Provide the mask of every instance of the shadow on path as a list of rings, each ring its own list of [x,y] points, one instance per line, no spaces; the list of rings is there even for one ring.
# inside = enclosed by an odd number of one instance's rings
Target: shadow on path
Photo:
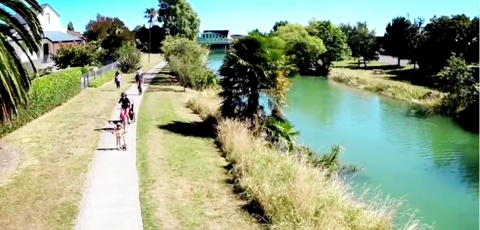
[[[105,127],[103,128],[97,128],[93,130],[95,131],[114,131],[114,128],[112,127]]]
[[[167,124],[163,125],[159,125],[158,128],[169,131],[170,132],[178,134],[185,136],[199,137],[204,138],[214,138],[214,134],[212,128],[211,129],[211,124],[209,125],[203,122],[192,122],[190,123],[186,122],[174,121],[174,122]]]

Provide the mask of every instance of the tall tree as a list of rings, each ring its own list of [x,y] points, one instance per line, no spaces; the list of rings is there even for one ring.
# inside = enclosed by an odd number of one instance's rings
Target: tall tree
[[[410,60],[410,63],[414,65],[414,69],[416,69],[417,62],[419,53],[419,48],[422,43],[423,43],[425,36],[423,36],[424,20],[425,19],[419,18],[418,18],[414,20],[413,27],[414,27],[413,32],[413,39],[412,46],[410,49],[410,54],[408,55]]]
[[[128,28],[120,19],[116,17],[112,18],[103,16],[99,14],[97,14],[96,20],[91,20],[86,26],[86,30],[84,34],[85,38],[89,41],[100,41],[102,48],[106,50],[107,57],[113,57],[115,50],[122,46],[125,42],[130,41],[134,41],[134,35]]]
[[[274,33],[276,31],[277,31],[278,28],[282,26],[284,26],[288,24],[289,24],[289,22],[285,20],[286,21],[282,21],[276,22],[275,23],[272,29]]]
[[[341,60],[351,55],[351,51],[347,43],[347,38],[340,28],[329,21],[321,21],[313,20],[309,22],[307,29],[310,35],[320,38],[325,46],[327,51],[323,54],[320,57],[322,63],[321,68],[317,69],[318,75],[327,76],[330,70],[332,62]]]
[[[74,27],[72,22],[70,21],[67,26],[67,30],[72,31],[74,31]]]
[[[200,30],[200,20],[197,14],[189,3],[185,0],[159,0],[158,21],[160,25],[165,31],[166,35],[176,36],[177,35],[183,36],[192,40],[197,38],[199,34]]]
[[[149,27],[149,33],[148,52],[148,62],[150,63],[151,44],[151,36],[152,26],[156,21],[158,17],[158,11],[154,8],[148,8],[145,11],[145,15],[143,16],[147,19],[150,26]]]
[[[346,25],[341,25],[341,30],[346,32],[347,38],[347,42],[352,52],[352,56],[358,58],[358,65],[360,68],[361,62],[362,58],[364,63],[365,68],[367,65],[367,61],[373,60],[375,53],[375,48],[376,44],[375,39],[375,31],[370,31],[367,26],[366,22],[357,22],[356,26]]]
[[[4,6],[0,8],[0,96],[0,119],[4,121],[10,121],[16,112],[18,107],[27,103],[28,90],[30,86],[30,79],[16,51],[15,46],[19,47],[22,52],[29,54],[34,54],[39,52],[43,33],[40,22],[37,15],[42,13],[42,9],[36,0],[17,1],[5,0],[0,0],[0,5]],[[25,20],[27,26],[23,25],[14,14],[18,15]],[[29,55],[27,55],[30,63],[35,72],[35,67]]]
[[[397,17],[392,19],[392,21],[388,23],[385,30],[384,41],[384,47],[387,54],[394,57],[398,57],[398,66],[400,66],[400,60],[408,58],[409,54],[411,54],[411,50],[414,44],[415,28],[411,21],[404,17]]]

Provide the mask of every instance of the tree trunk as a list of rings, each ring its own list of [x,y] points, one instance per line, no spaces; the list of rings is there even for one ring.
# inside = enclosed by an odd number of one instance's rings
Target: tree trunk
[[[149,42],[148,47],[149,45],[148,50],[148,63],[150,63],[150,59],[151,47],[151,37],[152,23],[150,23],[149,34]]]
[[[398,57],[398,63],[397,64],[400,68],[401,64],[400,61],[401,61],[400,57]]]
[[[252,119],[257,111],[259,103],[259,96],[258,89],[254,88],[252,88],[252,92],[249,97],[248,101],[247,114],[246,114],[248,118]]]
[[[359,56],[358,58],[358,67],[359,69],[361,65],[361,61]]]

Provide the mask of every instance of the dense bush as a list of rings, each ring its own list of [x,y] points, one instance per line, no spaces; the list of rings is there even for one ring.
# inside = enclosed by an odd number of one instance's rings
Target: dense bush
[[[99,47],[93,43],[84,43],[86,44],[74,45],[60,45],[60,47],[52,57],[54,61],[56,66],[60,68],[67,68],[68,66],[72,67],[95,66],[100,64],[101,57],[103,52],[100,47]]]
[[[4,123],[0,124],[0,137],[1,137],[15,130],[46,113],[68,101],[70,99],[79,94],[81,90],[81,86],[80,82],[82,73],[80,68],[73,68],[48,75],[34,80],[31,87],[29,94],[28,106],[19,109],[18,115],[14,117],[13,121],[10,123]]]
[[[126,42],[115,52],[115,56],[117,57],[119,64],[119,69],[124,73],[131,73],[137,70],[142,66],[140,65],[141,59],[141,55],[140,51],[137,50],[135,43],[131,42]]]
[[[162,51],[169,64],[170,67],[173,73],[178,76],[181,85],[186,88],[191,88],[197,90],[201,90],[218,85],[218,81],[215,73],[208,69],[207,66],[208,49],[198,44],[194,41],[185,38],[169,36],[162,42]]]

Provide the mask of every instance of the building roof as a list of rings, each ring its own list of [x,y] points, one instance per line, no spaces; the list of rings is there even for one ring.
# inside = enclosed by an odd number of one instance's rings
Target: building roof
[[[67,30],[67,34],[69,34],[76,37],[81,38],[83,38],[83,34],[81,33],[80,32]]]
[[[40,6],[42,9],[43,11],[46,7],[50,7],[55,14],[60,17],[60,16],[56,10],[55,12],[55,10],[51,5],[47,4],[41,4]],[[23,25],[27,24],[26,23],[26,21],[18,14],[17,14],[13,17],[15,18]],[[38,14],[37,15],[38,17]]]
[[[82,41],[82,39],[78,37],[72,35],[59,31],[45,31],[44,33],[44,37],[54,43],[59,42]]]
[[[228,37],[229,31],[230,30],[204,30],[203,33],[217,33],[225,37]]]

